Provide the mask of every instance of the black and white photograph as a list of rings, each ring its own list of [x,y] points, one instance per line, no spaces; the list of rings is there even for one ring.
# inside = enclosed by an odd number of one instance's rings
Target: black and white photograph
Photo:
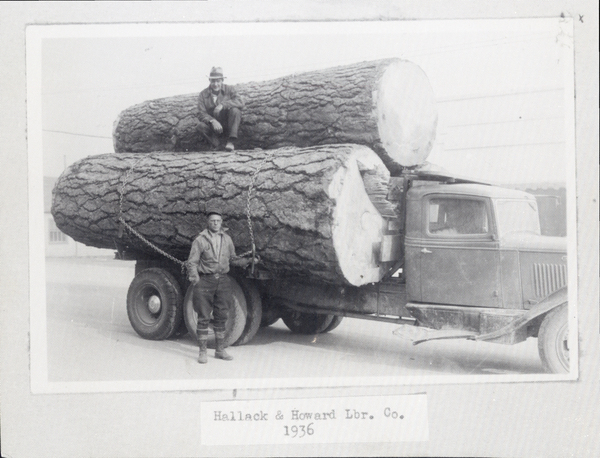
[[[44,257],[46,294],[32,311],[40,332],[40,379],[33,377],[34,389],[54,391],[97,389],[136,389],[136,380],[149,381],[162,388],[214,388],[243,381],[246,386],[306,386],[403,383],[425,378],[436,382],[533,380],[539,377],[577,377],[576,291],[568,287],[569,274],[576,278],[573,226],[567,216],[573,209],[573,133],[572,22],[559,19],[353,23],[157,25],[31,27],[31,66],[40,65],[39,81],[30,80],[32,104],[39,88],[40,130],[30,129],[30,135],[41,134],[29,154],[42,156],[44,207]]]
[[[44,427],[78,439],[46,449],[53,456],[341,456],[433,456],[514,456],[534,449],[533,445],[520,449],[479,432],[474,444],[443,444],[462,424],[450,425],[451,409],[485,419],[481,429],[504,428],[528,403],[561,439],[555,455],[576,448],[586,457],[589,434],[570,436],[552,419],[552,398],[581,403],[581,382],[595,376],[598,388],[598,310],[591,311],[587,265],[598,257],[581,249],[594,230],[582,230],[582,209],[592,201],[582,190],[580,93],[577,89],[576,31],[584,19],[579,14],[523,15],[379,20],[374,18],[288,20],[275,10],[266,22],[213,12],[210,20],[90,21],[27,21],[22,30],[24,85],[24,182],[13,188],[5,179],[7,197],[23,186],[27,193],[19,230],[25,243],[23,266],[12,270],[27,279],[27,299],[16,322],[23,348],[19,390],[55,412],[69,412]],[[120,431],[133,423],[132,438],[148,438],[133,446]],[[541,429],[527,422],[533,443],[542,442]],[[101,431],[111,431],[105,451],[98,449]],[[41,417],[23,430],[26,435],[47,418]],[[572,412],[568,432],[582,421]],[[167,451],[167,436],[182,443]],[[34,444],[12,449],[39,450]]]

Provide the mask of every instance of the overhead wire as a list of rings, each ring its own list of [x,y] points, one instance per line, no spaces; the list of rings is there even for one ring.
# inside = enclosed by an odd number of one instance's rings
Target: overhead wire
[[[88,134],[79,133],[63,131],[59,130],[46,129],[42,129],[43,132],[57,133],[75,136],[79,136],[97,138],[111,139],[111,141],[113,137]]]

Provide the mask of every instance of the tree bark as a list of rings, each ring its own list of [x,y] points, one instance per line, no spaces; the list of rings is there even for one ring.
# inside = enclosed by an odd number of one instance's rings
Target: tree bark
[[[292,147],[266,151],[240,151],[233,153],[199,153],[111,154],[88,157],[70,166],[59,179],[53,191],[52,213],[58,227],[74,239],[87,245],[114,249],[117,245],[139,255],[160,256],[137,236],[126,229],[119,235],[119,216],[156,247],[183,261],[187,258],[193,240],[206,226],[206,209],[217,207],[223,211],[224,222],[239,254],[250,249],[252,240],[248,226],[248,201],[256,248],[262,260],[262,266],[278,277],[299,277],[325,283],[359,285],[379,281],[386,268],[378,260],[385,220],[370,199],[364,185],[363,176],[369,176],[376,202],[381,198],[381,187],[389,181],[389,172],[375,153],[363,146],[344,144],[301,149]]]
[[[289,76],[268,81],[240,84],[235,87],[245,103],[238,147],[242,149],[271,149],[286,146],[304,147],[318,145],[346,143],[362,144],[374,150],[392,172],[424,162],[433,145],[437,124],[437,112],[434,95],[426,75],[416,64],[398,59],[388,59],[343,66]],[[124,110],[114,124],[113,133],[115,152],[190,151],[206,151],[209,147],[201,139],[198,129],[198,93],[147,101]]]

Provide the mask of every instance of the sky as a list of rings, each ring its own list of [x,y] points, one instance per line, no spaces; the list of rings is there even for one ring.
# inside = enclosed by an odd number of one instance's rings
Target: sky
[[[190,24],[158,24],[42,26],[27,39],[39,40],[40,55],[32,60],[34,68],[39,66],[39,78],[29,94],[41,102],[41,125],[33,127],[33,134],[41,135],[45,176],[57,176],[70,164],[86,156],[113,152],[112,126],[119,113],[130,106],[151,99],[198,92],[206,87],[209,70],[214,64],[223,67],[228,84],[265,80],[311,70],[390,57],[406,58],[419,65],[428,76],[440,108],[440,135],[428,160],[458,173],[482,176],[475,178],[505,181],[509,177],[517,178],[512,171],[495,165],[497,152],[490,150],[487,157],[448,147],[446,129],[466,114],[446,110],[447,102],[501,94],[543,94],[535,100],[537,113],[551,113],[555,120],[551,123],[535,118],[536,142],[545,136],[553,139],[554,147],[513,151],[520,158],[519,169],[536,167],[535,181],[564,181],[565,154],[568,150],[568,132],[557,139],[556,116],[561,129],[570,122],[569,103],[565,98],[572,90],[572,41],[567,24],[558,19],[506,19],[502,20],[302,23]],[[472,131],[468,135],[489,135],[486,130]],[[551,168],[538,167],[551,162],[557,166]],[[474,110],[472,105],[463,109]]]

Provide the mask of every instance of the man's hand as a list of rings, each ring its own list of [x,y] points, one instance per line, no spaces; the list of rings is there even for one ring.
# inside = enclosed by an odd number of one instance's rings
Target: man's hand
[[[199,276],[189,276],[189,281],[194,285],[200,281]]]
[[[220,134],[223,132],[223,128],[222,125],[216,120],[214,119],[210,121],[213,129],[216,133]]]
[[[255,265],[259,263],[260,259],[261,258],[257,256],[253,258],[255,259],[250,258],[246,260],[246,267],[252,264],[253,260]]]
[[[218,116],[222,109],[224,108],[222,104],[218,104],[214,109],[214,116]]]

